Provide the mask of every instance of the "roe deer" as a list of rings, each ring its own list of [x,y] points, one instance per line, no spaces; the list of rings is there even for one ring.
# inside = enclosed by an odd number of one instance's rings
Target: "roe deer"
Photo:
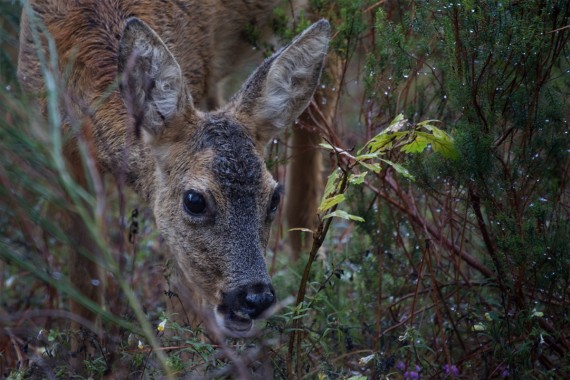
[[[292,123],[308,105],[319,80],[330,37],[330,25],[323,20],[317,22],[287,45],[262,63],[227,104],[207,113],[196,107],[212,108],[218,105],[217,84],[251,49],[240,37],[240,28],[253,20],[262,26],[275,1],[203,0],[123,0],[37,0],[30,2],[33,13],[23,10],[18,75],[25,90],[42,96],[45,90],[33,31],[37,20],[42,22],[55,42],[60,72],[65,81],[65,91],[72,103],[71,107],[62,107],[63,132],[72,137],[65,151],[72,171],[78,178],[82,169],[73,139],[79,132],[90,138],[99,170],[125,180],[153,209],[156,224],[172,256],[180,287],[191,293],[191,299],[212,312],[220,328],[228,335],[245,336],[251,331],[253,319],[259,318],[276,300],[264,259],[271,224],[279,204],[281,190],[264,165],[264,147],[278,131]],[[71,279],[81,291],[95,301],[101,301],[100,287],[94,287],[92,280],[100,278],[96,265],[82,254],[74,253],[70,268]],[[72,311],[90,319],[95,318],[79,305],[72,303]],[[76,233],[78,245],[90,245],[81,230]],[[108,93],[119,77],[120,88]],[[81,119],[81,131],[70,127]]]

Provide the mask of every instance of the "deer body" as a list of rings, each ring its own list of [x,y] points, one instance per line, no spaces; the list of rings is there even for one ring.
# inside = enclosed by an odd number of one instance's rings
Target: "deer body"
[[[240,61],[246,58],[251,49],[240,37],[240,30],[252,19],[262,27],[275,3],[271,1],[187,0],[176,1],[92,0],[71,1],[31,1],[34,17],[29,18],[25,9],[22,18],[18,75],[27,92],[42,94],[45,90],[34,40],[35,16],[43,23],[55,42],[60,72],[65,82],[65,100],[61,108],[64,131],[73,136],[80,133],[91,141],[98,167],[133,187],[152,206],[157,226],[172,256],[177,276],[196,302],[214,312],[219,326],[230,335],[247,335],[254,319],[260,317],[274,302],[275,298],[263,256],[268,241],[270,225],[279,203],[280,189],[264,166],[263,148],[276,132],[293,122],[308,104],[318,82],[329,39],[329,24],[320,20],[292,43],[266,60],[225,106],[205,113],[218,105],[217,83]],[[89,276],[96,276],[93,269],[75,279],[79,288],[89,295]],[[72,140],[66,151],[72,165],[77,150]],[[77,254],[79,269],[86,259]]]

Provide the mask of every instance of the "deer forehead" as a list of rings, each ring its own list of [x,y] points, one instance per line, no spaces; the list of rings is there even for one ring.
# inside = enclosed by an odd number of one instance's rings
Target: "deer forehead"
[[[266,169],[262,154],[258,150],[252,137],[244,127],[230,118],[206,115],[196,128],[189,128],[189,133],[175,138],[176,142],[163,147],[165,154],[162,159],[168,162],[164,166],[170,174],[170,185],[177,187],[178,191],[192,189],[210,192],[218,201],[231,202],[237,199],[253,198],[258,200],[265,200],[273,190],[276,184]],[[179,184],[175,186],[171,181],[175,181]]]

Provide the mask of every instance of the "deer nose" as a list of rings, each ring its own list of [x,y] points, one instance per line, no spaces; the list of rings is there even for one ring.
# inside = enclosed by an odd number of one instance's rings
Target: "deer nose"
[[[244,290],[238,293],[242,296],[238,300],[238,304],[239,312],[248,316],[252,319],[256,319],[257,318],[270,307],[275,303],[275,292],[271,285],[265,284],[257,284],[252,286],[246,286]]]

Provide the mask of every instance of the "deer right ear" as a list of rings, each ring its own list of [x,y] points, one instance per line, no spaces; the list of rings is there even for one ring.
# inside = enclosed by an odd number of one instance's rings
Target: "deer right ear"
[[[149,26],[139,19],[130,17],[127,21],[120,43],[118,61],[118,70],[121,80],[121,94],[129,112],[133,117],[137,132],[141,127],[153,138],[160,135],[169,121],[183,110],[190,97],[187,93],[180,67],[173,56],[160,38]]]
[[[304,110],[308,105],[316,89],[322,70],[330,38],[330,24],[325,20],[320,20],[311,26],[289,44],[269,58],[254,72],[226,107],[230,109],[240,118],[253,127],[252,133],[260,144],[264,145],[281,129],[291,124]]]

